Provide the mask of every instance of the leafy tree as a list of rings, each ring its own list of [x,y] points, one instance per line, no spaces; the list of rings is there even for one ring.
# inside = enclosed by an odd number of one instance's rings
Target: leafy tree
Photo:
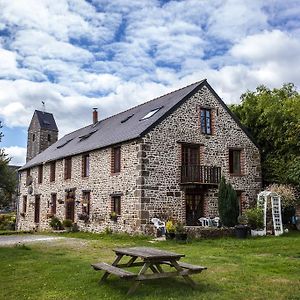
[[[218,206],[219,214],[222,224],[225,226],[231,227],[237,224],[237,220],[239,213],[237,195],[235,191],[230,183],[226,183],[226,181],[224,177],[222,177],[219,185],[218,200]]]
[[[14,193],[15,193],[17,183],[16,180],[16,176],[13,170],[9,168],[8,163],[9,165],[10,158],[8,158],[7,154],[5,154],[4,150],[0,148],[0,206],[6,206],[10,200],[10,195]],[[3,137],[3,133],[0,131],[0,143]],[[1,123],[0,124],[0,129],[2,128]]]
[[[279,89],[275,89],[271,90],[264,86],[257,87],[256,91],[248,91],[241,96],[241,104],[231,106],[231,110],[235,113],[242,123],[251,133],[259,146],[261,150],[263,178],[265,184],[273,183],[292,184],[296,185],[300,188],[300,96],[292,83],[285,84]]]

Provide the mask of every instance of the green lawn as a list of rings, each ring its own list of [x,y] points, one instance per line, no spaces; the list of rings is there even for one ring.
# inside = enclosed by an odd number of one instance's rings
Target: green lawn
[[[104,285],[99,286],[98,281],[102,273],[92,270],[90,263],[100,261],[112,262],[114,257],[112,249],[117,246],[135,246],[140,245],[151,246],[186,254],[184,261],[207,266],[209,269],[192,277],[198,284],[197,290],[191,290],[180,277],[143,283],[130,299],[296,299],[300,299],[300,232],[294,232],[281,237],[267,237],[244,240],[239,240],[231,238],[223,239],[208,239],[190,242],[186,244],[179,244],[174,241],[150,243],[148,238],[142,237],[130,237],[122,235],[103,235],[76,233],[72,234],[64,234],[70,237],[78,237],[82,240],[75,240],[66,245],[60,240],[52,243],[36,244],[7,248],[0,248],[0,299],[73,299],[125,299],[130,282],[124,281],[112,276]]]

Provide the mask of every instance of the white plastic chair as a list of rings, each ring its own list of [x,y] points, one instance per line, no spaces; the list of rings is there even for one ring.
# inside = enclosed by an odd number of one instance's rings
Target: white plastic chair
[[[163,236],[165,233],[165,222],[164,222],[157,218],[152,218],[151,221],[154,225],[154,226],[157,230],[161,230]]]
[[[204,217],[202,217],[198,219],[201,224],[201,226],[205,227],[209,227],[209,219]]]
[[[212,219],[213,223],[214,226],[219,227],[220,223],[220,218],[218,217],[216,217]]]

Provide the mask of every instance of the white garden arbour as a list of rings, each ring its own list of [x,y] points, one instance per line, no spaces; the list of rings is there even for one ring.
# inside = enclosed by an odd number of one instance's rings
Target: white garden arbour
[[[283,228],[281,210],[281,199],[280,195],[275,192],[267,191],[263,191],[258,194],[257,201],[257,207],[263,209],[264,215],[264,224],[263,235],[266,235],[266,219],[268,200],[270,198],[271,205],[272,211],[273,225],[275,236],[281,235],[283,232]]]

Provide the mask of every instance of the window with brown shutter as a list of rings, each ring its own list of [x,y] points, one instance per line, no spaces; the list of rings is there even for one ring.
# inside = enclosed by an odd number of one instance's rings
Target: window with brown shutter
[[[71,175],[72,163],[72,158],[70,157],[66,158],[65,159],[64,173],[64,177],[65,181],[67,179],[71,179]]]
[[[121,170],[121,147],[116,147],[112,148],[112,173],[119,173]]]
[[[90,172],[90,161],[89,154],[86,154],[82,156],[82,176],[84,177],[88,177]]]
[[[230,174],[235,175],[241,175],[242,171],[241,164],[241,150],[239,149],[229,149],[229,170]]]
[[[27,211],[27,196],[25,196],[27,195],[23,196],[23,213],[26,213]]]
[[[121,215],[121,196],[112,196],[111,199],[111,211],[116,213],[117,215]]]
[[[88,191],[84,191],[83,194],[82,209],[82,213],[88,215],[90,214],[90,192]]]
[[[57,194],[51,194],[51,214],[54,215],[56,214],[57,202]]]
[[[43,179],[43,165],[39,165],[38,168],[38,183],[42,183]]]
[[[55,160],[54,162],[51,162],[50,165],[50,182],[54,182],[55,180],[56,164]]]

